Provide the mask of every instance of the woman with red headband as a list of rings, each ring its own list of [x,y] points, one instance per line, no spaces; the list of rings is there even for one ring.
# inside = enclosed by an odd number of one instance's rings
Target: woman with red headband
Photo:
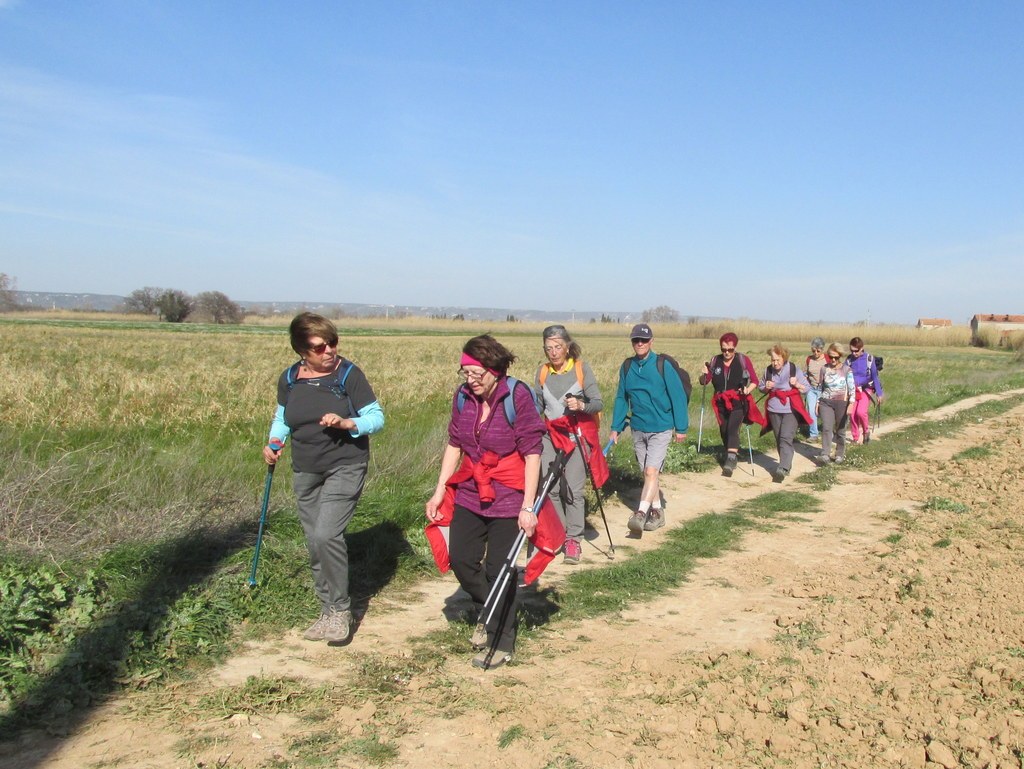
[[[712,384],[715,392],[711,402],[719,427],[726,454],[723,465],[723,475],[730,477],[737,466],[740,443],[740,426],[744,423],[757,423],[763,427],[766,421],[750,394],[758,385],[758,378],[754,367],[748,356],[737,352],[738,338],[735,333],[729,332],[720,337],[720,354],[703,365],[699,380],[701,385]]]
[[[448,432],[448,444],[444,452],[436,490],[426,504],[426,517],[435,524],[445,516],[441,509],[449,486],[454,486],[454,503],[448,536],[449,563],[463,589],[471,596],[477,615],[483,607],[493,583],[521,528],[530,537],[538,525],[534,507],[539,482],[542,436],[547,432],[537,410],[531,387],[507,376],[508,369],[517,357],[488,334],[470,339],[464,346],[459,373],[465,380],[454,396]],[[472,660],[475,666],[490,670],[512,659],[517,629],[515,602],[517,580],[512,579],[489,624],[477,624],[470,643],[481,652]]]

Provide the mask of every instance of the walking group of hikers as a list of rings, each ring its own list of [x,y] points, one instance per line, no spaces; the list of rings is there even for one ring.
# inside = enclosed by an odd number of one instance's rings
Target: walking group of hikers
[[[517,635],[516,596],[520,581],[515,562],[526,539],[533,551],[521,580],[529,585],[559,552],[567,565],[581,562],[587,479],[599,490],[609,476],[604,454],[628,426],[643,480],[637,506],[626,523],[634,537],[666,525],[658,479],[672,441],[686,441],[691,383],[688,373],[670,356],[652,352],[654,334],[648,324],[636,324],[629,335],[634,354],[620,366],[608,446],[602,452],[598,424],[604,405],[595,375],[564,325],[548,326],[541,335],[546,359],[530,384],[507,375],[517,357],[489,334],[471,338],[462,347],[459,372],[464,381],[454,395],[436,489],[425,505],[427,538],[441,572],[451,569],[474,604],[473,665],[487,670],[511,660]],[[292,445],[293,483],[321,614],[302,636],[338,645],[350,639],[352,622],[346,530],[363,488],[369,458],[369,436],[384,426],[384,414],[362,370],[338,354],[338,331],[328,319],[303,312],[289,325],[290,343],[301,359],[278,377],[277,406],[263,455],[271,471],[288,439]],[[739,461],[741,425],[753,424],[775,433],[779,459],[772,479],[781,483],[791,470],[794,439],[802,422],[812,440],[823,439],[818,462],[845,461],[847,420],[855,443],[869,441],[868,403],[885,397],[878,376],[882,361],[865,353],[861,338],[851,339],[849,356],[840,345],[815,338],[803,368],[791,363],[788,349],[776,344],[769,350],[770,362],[761,379],[749,357],[737,351],[738,337],[729,332],[720,338],[720,353],[702,365],[698,383],[712,386],[711,408],[719,425],[723,446],[723,475],[731,476]],[[765,414],[760,409],[754,391],[765,393]]]

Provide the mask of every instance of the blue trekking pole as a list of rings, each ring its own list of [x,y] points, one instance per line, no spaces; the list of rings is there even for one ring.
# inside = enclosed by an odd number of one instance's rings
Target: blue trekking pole
[[[602,454],[607,458],[608,453],[615,444],[613,440],[609,439],[602,451]]]
[[[268,466],[264,488],[261,513],[251,570],[247,586],[252,589],[257,585],[256,576],[260,553],[262,540],[266,524],[271,487],[276,463]],[[274,438],[269,444],[272,450],[279,451],[284,445]]]
[[[702,395],[700,413],[698,437],[697,452],[700,453],[702,440],[703,423],[705,408],[706,384],[702,386]]]

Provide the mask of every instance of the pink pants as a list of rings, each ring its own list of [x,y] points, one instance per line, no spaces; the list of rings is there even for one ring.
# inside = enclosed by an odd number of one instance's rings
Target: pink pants
[[[855,407],[850,423],[851,427],[851,435],[854,442],[860,441],[862,431],[866,435],[869,430],[869,412],[871,400],[867,392],[859,388],[856,390]]]

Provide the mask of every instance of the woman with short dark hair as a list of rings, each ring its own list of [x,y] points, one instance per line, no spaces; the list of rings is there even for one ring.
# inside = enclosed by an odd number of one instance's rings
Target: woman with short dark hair
[[[369,436],[383,428],[385,417],[369,383],[360,368],[338,354],[338,332],[332,321],[308,311],[295,316],[289,327],[290,344],[301,359],[279,375],[277,390],[277,406],[263,455],[267,464],[275,464],[286,441],[291,437],[293,481],[299,515],[309,552],[315,592],[321,607],[320,618],[302,634],[305,639],[341,643],[350,638],[352,618],[347,544],[344,535],[362,492],[369,460]]]
[[[424,508],[431,524],[438,524],[447,517],[448,499],[453,506],[448,533],[448,556],[459,583],[472,598],[476,615],[481,611],[498,574],[521,529],[531,536],[538,525],[534,507],[539,483],[541,438],[546,431],[538,413],[532,388],[506,375],[516,357],[489,334],[470,339],[463,346],[459,372],[465,381],[454,394],[448,432],[448,444],[443,453],[437,487]],[[512,579],[498,602],[490,622],[477,624],[470,643],[481,652],[472,660],[474,666],[489,670],[511,660],[517,635],[516,603],[516,579]]]

